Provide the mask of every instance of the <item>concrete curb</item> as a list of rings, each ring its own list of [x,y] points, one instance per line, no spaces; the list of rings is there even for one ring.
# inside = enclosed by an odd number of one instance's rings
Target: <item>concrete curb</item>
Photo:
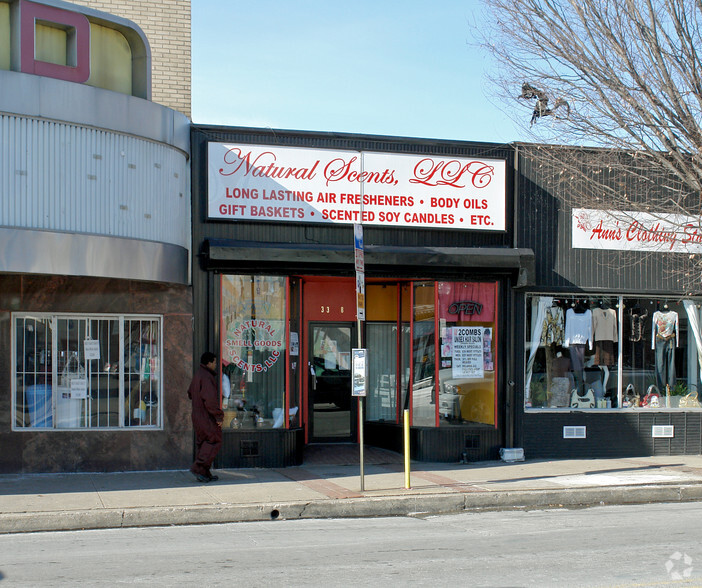
[[[436,515],[468,511],[512,509],[582,507],[601,505],[702,501],[702,485],[697,484],[599,487],[552,490],[491,491],[464,493],[453,492],[424,495],[369,497],[312,501],[249,504],[190,505],[174,507],[139,507],[123,509],[106,509],[0,514],[0,534],[14,533],[159,526],[188,525],[279,520]]]

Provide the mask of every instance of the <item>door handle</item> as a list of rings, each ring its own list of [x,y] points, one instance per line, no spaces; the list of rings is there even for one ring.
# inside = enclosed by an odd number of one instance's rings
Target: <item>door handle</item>
[[[312,388],[315,392],[316,390],[316,374],[311,362],[308,362],[308,366],[309,366],[312,384]]]

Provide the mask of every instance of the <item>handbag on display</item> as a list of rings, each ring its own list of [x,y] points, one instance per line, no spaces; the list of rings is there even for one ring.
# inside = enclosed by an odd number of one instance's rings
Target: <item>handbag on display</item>
[[[584,393],[579,392],[577,389],[573,389],[571,393],[571,408],[595,408],[595,397],[594,390],[591,388]]]
[[[641,407],[660,408],[660,392],[656,385],[652,385],[647,389],[647,393],[641,401]]]
[[[625,407],[636,407],[640,406],[640,397],[636,391],[634,386],[631,382],[627,387],[624,394],[623,405]]]
[[[698,392],[692,392],[680,398],[679,407],[684,408],[700,408],[700,403],[698,399]]]

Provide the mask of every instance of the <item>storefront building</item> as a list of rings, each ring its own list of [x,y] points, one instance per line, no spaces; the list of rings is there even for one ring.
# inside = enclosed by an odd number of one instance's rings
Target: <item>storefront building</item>
[[[700,335],[700,297],[688,293],[690,280],[684,279],[690,260],[700,253],[699,218],[682,219],[652,207],[648,213],[612,209],[603,198],[598,205],[584,203],[564,204],[564,198],[583,191],[576,183],[587,180],[587,174],[611,173],[612,184],[640,208],[655,194],[658,202],[671,182],[658,182],[646,171],[617,176],[617,163],[599,167],[585,161],[572,180],[560,180],[544,162],[543,148],[533,145],[518,145],[517,150],[518,170],[517,243],[535,252],[535,284],[519,290],[517,298],[519,329],[523,343],[518,349],[524,364],[519,382],[516,441],[530,458],[603,457],[688,454],[702,453],[702,412],[698,398],[702,360],[702,339]],[[694,292],[700,292],[698,276]]]
[[[400,451],[403,415],[409,411],[413,458],[425,460],[497,459],[500,448],[511,443],[516,369],[514,362],[513,288],[528,284],[533,270],[533,253],[514,247],[512,149],[499,145],[194,125],[192,131],[194,355],[211,348],[220,358],[224,410],[224,445],[218,461],[221,467],[298,465],[306,443],[357,443],[359,401],[351,393],[351,349],[362,347],[368,350],[367,395],[363,402],[365,442]],[[356,271],[354,225],[363,227],[363,271]]]
[[[151,64],[149,42],[135,23],[106,13],[58,1],[0,0],[0,281],[0,351],[4,359],[0,373],[0,396],[4,409],[0,421],[0,472],[111,471],[181,468],[190,461],[193,441],[185,392],[191,375],[191,343],[189,121],[184,115],[151,101]]]

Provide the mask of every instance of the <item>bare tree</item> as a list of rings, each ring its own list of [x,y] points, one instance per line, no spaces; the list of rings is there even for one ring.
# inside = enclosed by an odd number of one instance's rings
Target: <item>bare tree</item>
[[[531,156],[541,159],[545,168],[552,170],[550,181],[577,184],[578,190],[568,190],[568,204],[625,211],[643,211],[665,215],[676,214],[699,218],[702,199],[702,0],[483,0],[489,25],[481,30],[482,45],[497,59],[493,81],[499,93],[511,106],[512,119],[524,121],[539,146],[530,150]]]

